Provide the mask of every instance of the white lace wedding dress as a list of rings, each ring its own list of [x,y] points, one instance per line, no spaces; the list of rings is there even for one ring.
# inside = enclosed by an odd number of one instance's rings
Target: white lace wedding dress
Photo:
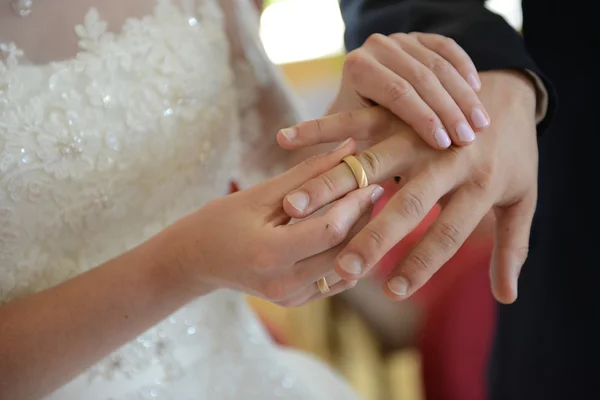
[[[10,0],[0,1],[0,303],[48,288],[128,250],[216,196],[226,194],[232,177],[248,185],[283,168],[284,153],[277,150],[273,135],[279,127],[293,123],[294,110],[275,70],[268,62],[257,38],[257,14],[249,0],[46,0],[34,2],[33,14],[23,19],[10,12]],[[79,376],[47,398],[60,400],[157,399],[187,400],[354,399],[354,395],[335,373],[307,356],[276,347],[238,293],[223,291],[196,300]]]

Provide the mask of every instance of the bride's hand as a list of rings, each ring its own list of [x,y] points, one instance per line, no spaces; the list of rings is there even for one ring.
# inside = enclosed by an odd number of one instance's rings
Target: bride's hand
[[[168,237],[185,282],[195,290],[208,291],[220,288],[231,288],[266,299],[283,306],[297,306],[324,296],[330,296],[353,286],[355,282],[342,280],[334,271],[334,262],[339,251],[343,248],[350,231],[360,218],[370,210],[373,203],[384,191],[376,184],[354,192],[335,202],[323,215],[315,215],[294,224],[287,224],[290,220],[282,208],[283,198],[291,191],[339,164],[342,158],[355,152],[355,143],[349,140],[340,148],[329,153],[314,157],[281,175],[254,187],[213,201],[197,212],[178,222],[165,232]],[[331,289],[328,293],[322,294],[315,283],[322,277],[326,277]]]

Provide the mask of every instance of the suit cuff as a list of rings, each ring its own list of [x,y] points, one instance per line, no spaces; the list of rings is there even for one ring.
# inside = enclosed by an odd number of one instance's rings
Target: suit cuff
[[[530,70],[525,70],[531,79],[535,87],[536,93],[536,113],[535,117],[536,119],[536,124],[538,124],[544,120],[547,115],[548,111],[549,101],[549,95],[548,91],[541,78],[534,72]]]

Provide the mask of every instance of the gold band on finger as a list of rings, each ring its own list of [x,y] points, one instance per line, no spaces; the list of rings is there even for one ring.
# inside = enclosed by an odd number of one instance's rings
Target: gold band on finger
[[[366,173],[362,165],[355,156],[351,155],[346,157],[341,160],[346,163],[351,170],[356,180],[359,189],[367,187],[369,185]]]
[[[325,294],[329,292],[330,290],[330,288],[325,277],[322,277],[316,282],[319,290],[322,294]]]

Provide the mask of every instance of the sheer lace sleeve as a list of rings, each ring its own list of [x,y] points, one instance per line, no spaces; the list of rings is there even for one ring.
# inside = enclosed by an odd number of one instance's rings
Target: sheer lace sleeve
[[[220,0],[226,20],[227,33],[230,40],[231,63],[235,75],[241,123],[241,159],[238,177],[240,184],[245,187],[256,183],[268,177],[281,172],[289,167],[289,154],[276,144],[276,132],[281,128],[293,125],[301,119],[299,108],[291,92],[287,87],[281,74],[269,60],[259,39],[259,14],[254,0]]]

